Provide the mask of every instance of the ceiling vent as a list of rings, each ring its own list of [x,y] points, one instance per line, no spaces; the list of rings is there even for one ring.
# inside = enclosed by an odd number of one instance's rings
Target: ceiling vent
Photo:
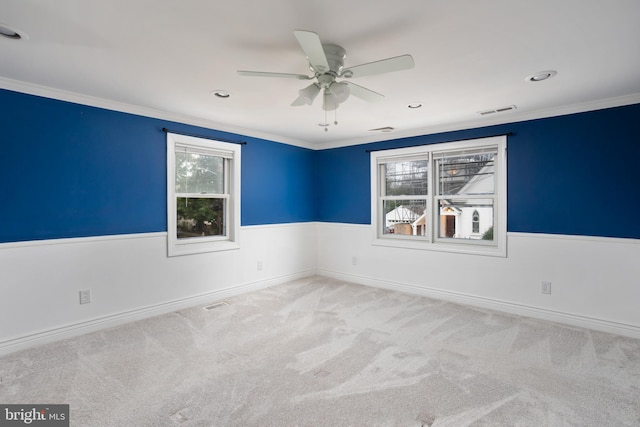
[[[482,116],[496,113],[500,113],[517,109],[515,105],[512,105],[504,107],[488,110],[477,112]]]

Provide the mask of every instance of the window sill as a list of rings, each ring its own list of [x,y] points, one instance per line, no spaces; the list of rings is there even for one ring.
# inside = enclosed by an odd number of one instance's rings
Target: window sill
[[[470,244],[465,242],[455,243],[436,242],[432,243],[425,240],[395,239],[389,239],[375,238],[373,241],[373,246],[391,247],[405,249],[431,251],[475,255],[490,256],[507,258],[506,244],[502,246],[496,245],[492,245]]]
[[[240,249],[240,246],[238,242],[228,241],[219,241],[215,242],[196,242],[184,243],[168,244],[168,256],[170,257],[203,253],[226,251]]]

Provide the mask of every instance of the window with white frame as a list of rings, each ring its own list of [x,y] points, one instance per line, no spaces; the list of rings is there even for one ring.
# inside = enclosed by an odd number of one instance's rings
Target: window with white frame
[[[480,229],[480,218],[478,210],[474,210],[472,218],[472,233],[479,233]]]
[[[168,256],[234,249],[239,248],[240,198],[240,145],[184,135],[167,133],[167,207],[168,229]]]
[[[506,256],[506,136],[496,137],[371,152],[371,209],[375,244],[400,247]]]

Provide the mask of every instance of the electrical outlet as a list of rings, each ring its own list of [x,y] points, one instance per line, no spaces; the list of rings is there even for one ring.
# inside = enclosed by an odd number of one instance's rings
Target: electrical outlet
[[[91,290],[80,290],[79,292],[80,304],[87,304],[92,302],[91,299]]]
[[[541,293],[544,294],[551,294],[551,282],[549,281],[542,281],[541,284]]]
[[[358,263],[358,258],[354,256],[353,255],[351,262],[353,266],[356,266]]]
[[[257,263],[257,270],[262,270],[263,268],[263,264],[262,260],[258,260]]]

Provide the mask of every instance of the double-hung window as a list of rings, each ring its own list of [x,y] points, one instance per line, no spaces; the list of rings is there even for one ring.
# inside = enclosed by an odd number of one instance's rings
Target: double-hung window
[[[437,250],[506,256],[506,136],[487,138],[397,149],[375,151],[371,153],[371,209],[375,244],[420,249]]]
[[[168,256],[233,249],[238,249],[240,204],[240,145],[176,134],[167,133],[167,170]]]

